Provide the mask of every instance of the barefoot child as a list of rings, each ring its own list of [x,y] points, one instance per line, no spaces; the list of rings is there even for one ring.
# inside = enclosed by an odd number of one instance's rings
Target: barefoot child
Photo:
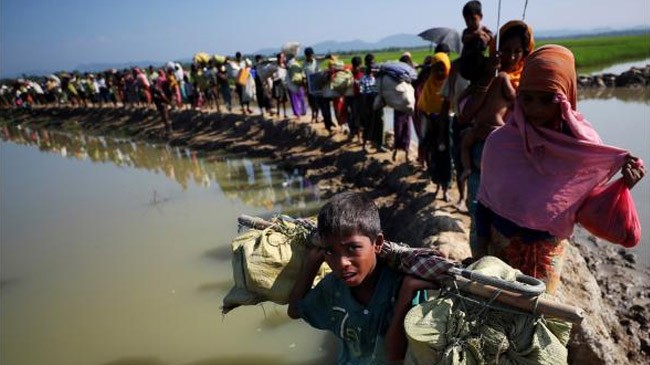
[[[483,140],[493,131],[504,124],[505,117],[513,102],[526,56],[532,51],[534,44],[531,29],[522,21],[510,21],[503,26],[500,31],[501,40],[498,53],[490,59],[486,60],[483,77],[468,89],[469,98],[460,117],[462,123],[473,122],[473,126],[462,136],[461,155],[463,169],[461,180],[466,180],[471,173],[472,167],[471,152],[474,145]],[[495,69],[500,70],[495,78]],[[493,43],[491,48],[495,48]]]
[[[341,349],[337,364],[380,364],[403,360],[406,350],[406,337],[403,325],[405,315],[411,307],[415,294],[421,289],[433,287],[433,283],[400,274],[387,267],[378,257],[383,241],[378,210],[373,201],[360,194],[348,192],[335,195],[320,211],[318,217],[318,232],[321,247],[313,248],[307,252],[302,274],[296,282],[289,298],[288,315],[295,319],[301,318],[315,328],[331,331],[340,341]],[[313,279],[324,260],[333,271],[312,289]]]

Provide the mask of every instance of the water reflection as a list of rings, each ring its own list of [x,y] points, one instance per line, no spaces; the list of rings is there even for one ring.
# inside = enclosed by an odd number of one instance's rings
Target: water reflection
[[[639,103],[647,105],[650,105],[650,88],[647,87],[643,88],[588,88],[579,90],[578,95],[578,100],[588,100],[592,99],[607,100],[614,99],[629,103]]]
[[[311,214],[314,207],[319,205],[319,191],[310,181],[302,176],[298,170],[285,171],[263,160],[226,156],[219,154],[202,155],[197,151],[166,145],[153,145],[134,141],[52,131],[5,124],[0,132],[1,140],[23,145],[34,146],[44,152],[58,154],[64,157],[91,161],[95,163],[111,163],[121,167],[141,169],[164,175],[179,184],[186,191],[190,184],[209,188],[216,184],[229,199],[237,199],[250,206],[264,208],[270,212],[280,210],[287,214]],[[154,190],[149,204],[158,208],[169,199]]]
[[[64,365],[91,364],[314,364],[331,363],[336,353],[335,342],[299,321],[289,321],[282,306],[268,305],[241,308],[223,318],[219,306],[233,283],[230,242],[237,233],[236,217],[241,213],[260,215],[296,212],[298,203],[313,212],[321,203],[313,186],[296,171],[285,171],[265,161],[213,154],[201,154],[181,148],[12,126],[0,124],[0,202],[2,206],[0,249],[3,258],[0,275],[2,363],[21,365],[41,364]],[[158,209],[164,214],[144,214]]]

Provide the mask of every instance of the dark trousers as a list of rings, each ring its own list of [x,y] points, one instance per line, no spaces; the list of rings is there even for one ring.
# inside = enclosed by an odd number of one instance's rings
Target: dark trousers
[[[318,96],[317,99],[318,106],[323,116],[323,120],[325,124],[326,130],[331,131],[334,126],[335,126],[332,119],[331,108],[331,99],[326,97]]]

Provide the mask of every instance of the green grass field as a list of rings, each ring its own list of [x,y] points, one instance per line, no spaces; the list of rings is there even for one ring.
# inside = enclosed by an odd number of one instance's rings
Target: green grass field
[[[599,37],[568,39],[546,40],[540,41],[539,45],[554,43],[562,45],[572,50],[576,58],[576,65],[580,69],[612,64],[633,60],[642,59],[650,57],[650,34],[625,36],[609,37]]]
[[[586,72],[594,68],[606,66],[622,62],[645,59],[650,57],[650,33],[641,35],[573,38],[545,39],[536,42],[536,48],[545,44],[559,44],[571,49],[576,58],[576,65],[579,72]],[[394,50],[370,51],[375,55],[377,62],[381,62],[398,59],[404,50]],[[427,55],[432,54],[427,47],[407,50],[411,53],[415,62],[421,63]],[[348,64],[351,58],[356,55],[363,57],[366,52],[356,52],[339,55]],[[452,59],[456,58],[457,54],[452,54]]]

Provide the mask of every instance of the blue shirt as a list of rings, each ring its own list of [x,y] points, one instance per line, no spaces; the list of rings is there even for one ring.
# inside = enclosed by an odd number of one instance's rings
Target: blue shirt
[[[300,301],[301,316],[307,323],[318,329],[331,331],[341,342],[341,349],[338,359],[338,364],[388,364],[384,348],[384,337],[393,314],[393,309],[402,281],[402,275],[382,265],[380,277],[370,302],[367,307],[360,304],[353,296],[348,286],[332,274],[328,275]]]

